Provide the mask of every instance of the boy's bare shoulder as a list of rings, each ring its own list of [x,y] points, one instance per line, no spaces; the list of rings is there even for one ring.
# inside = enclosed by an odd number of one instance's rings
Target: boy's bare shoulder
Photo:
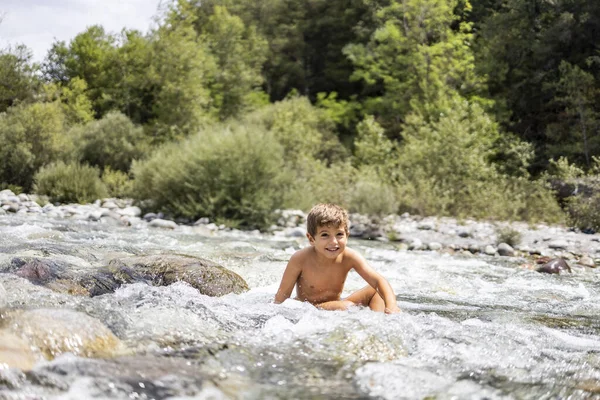
[[[290,261],[297,262],[301,262],[307,259],[314,253],[314,249],[311,247],[306,247],[296,251],[290,258]]]

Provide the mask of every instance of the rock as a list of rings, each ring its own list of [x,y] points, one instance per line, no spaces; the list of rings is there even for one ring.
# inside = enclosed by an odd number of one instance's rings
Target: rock
[[[499,255],[503,256],[507,256],[511,257],[515,255],[515,251],[514,250],[511,246],[506,243],[500,243],[497,250]]]
[[[194,224],[195,225],[206,225],[210,223],[210,221],[208,217],[201,217],[203,218],[199,218]],[[144,219],[146,218],[145,216]]]
[[[423,221],[416,227],[420,230],[435,230],[435,224],[431,221]]]
[[[440,250],[442,248],[442,244],[438,242],[432,242],[427,245],[427,246],[429,250],[436,251]]]
[[[7,297],[6,292],[2,284],[0,282],[0,309],[1,309],[7,306]]]
[[[585,266],[591,268],[596,268],[596,264],[594,260],[590,257],[586,255],[584,255],[579,259],[577,263],[580,265]]]
[[[61,354],[69,352],[81,357],[107,357],[115,355],[122,347],[120,340],[105,326],[98,320],[83,313],[66,309],[35,309],[37,310],[17,311],[8,314],[5,325],[10,332],[28,341],[32,346],[37,347],[47,359],[52,359]]]
[[[16,257],[11,259],[10,264],[0,267],[0,272],[5,273],[10,273],[26,279],[35,284],[42,285],[52,280],[63,278],[65,277],[65,266],[59,263],[49,259],[35,258],[20,258]]]
[[[409,243],[408,248],[410,250],[419,250],[423,249],[423,245],[422,241],[419,238],[415,238]]]
[[[367,230],[367,228],[365,224],[359,223],[352,223],[350,227],[349,232],[350,236],[355,237],[362,237],[363,235]]]
[[[102,208],[112,209],[111,210],[119,208],[117,204],[113,201],[111,200],[107,200],[109,201],[105,201],[102,205]]]
[[[404,251],[408,250],[409,247],[408,244],[404,243],[398,243],[396,246],[397,250],[400,251]]]
[[[300,238],[301,237],[305,237],[306,233],[306,232],[305,228],[301,227],[295,227],[293,228],[289,228],[284,231],[284,236],[289,237],[296,237]]]
[[[473,254],[479,253],[481,250],[479,246],[475,244],[470,244],[468,247],[469,252],[471,252]]]
[[[496,253],[496,249],[491,245],[486,245],[483,252],[487,255],[495,255]]]
[[[173,221],[158,218],[154,219],[149,222],[149,226],[158,228],[167,229],[173,229],[177,228],[177,224]]]
[[[557,249],[562,250],[567,249],[569,245],[567,241],[565,240],[553,240],[548,243],[548,247],[552,249]]]
[[[199,258],[175,255],[155,255],[151,256],[133,257],[111,260],[108,269],[116,281],[122,284],[142,281],[158,286],[166,286],[179,281],[185,281],[206,296],[220,296],[230,293],[238,294],[249,290],[248,286],[244,279],[235,273],[211,261]]]
[[[88,218],[89,220],[94,221],[99,221],[102,217],[103,215],[103,211],[99,210],[95,211],[93,211],[89,213]]]
[[[22,339],[6,330],[0,330],[0,370],[4,364],[5,365],[11,368],[18,368],[22,370],[31,370],[35,363],[35,358],[29,345]]]
[[[473,235],[469,232],[470,231],[462,230],[458,232],[458,236],[463,238],[467,238],[472,236]]]
[[[559,274],[562,272],[567,272],[571,273],[572,271],[566,260],[561,258],[557,258],[549,261],[544,264],[536,269],[537,272],[553,274]]]
[[[0,216],[5,215],[8,213],[2,208],[0,208]]]
[[[141,216],[142,212],[140,208],[135,206],[132,206],[121,209],[119,209],[116,211],[119,215],[129,217],[137,217]]]
[[[29,196],[26,194],[24,193],[22,193],[17,196],[20,201],[22,202],[26,202],[30,200]]]

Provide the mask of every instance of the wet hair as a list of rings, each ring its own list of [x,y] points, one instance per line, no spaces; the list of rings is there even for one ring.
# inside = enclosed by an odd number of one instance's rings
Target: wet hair
[[[310,211],[307,218],[307,231],[311,236],[315,236],[318,228],[324,226],[343,227],[347,235],[349,231],[349,225],[348,214],[346,210],[339,206],[334,204],[316,204]]]

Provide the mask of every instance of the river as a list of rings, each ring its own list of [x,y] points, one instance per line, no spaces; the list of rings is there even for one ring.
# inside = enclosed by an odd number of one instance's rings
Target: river
[[[17,257],[41,257],[64,262],[79,270],[101,267],[110,259],[141,254],[182,254],[210,259],[242,276],[251,288],[246,294],[206,297],[184,282],[158,288],[141,283],[122,286],[116,292],[91,298],[58,293],[10,274],[0,274],[0,282],[6,291],[6,310],[23,309],[75,310],[97,318],[119,338],[126,350],[111,358],[87,358],[65,352],[52,360],[38,360],[31,371],[0,369],[0,399],[481,399],[577,399],[600,398],[600,287],[597,270],[569,275],[547,275],[519,267],[518,259],[486,256],[465,257],[434,252],[398,250],[393,243],[350,239],[349,246],[358,250],[393,285],[402,314],[385,315],[358,308],[342,312],[327,312],[293,300],[277,305],[271,303],[287,261],[293,252],[306,245],[306,240],[239,231],[208,232],[196,227],[180,226],[174,230],[153,229],[144,224],[126,227],[115,224],[24,215],[0,216],[0,266]],[[351,273],[345,289],[348,293],[365,285],[357,273]]]

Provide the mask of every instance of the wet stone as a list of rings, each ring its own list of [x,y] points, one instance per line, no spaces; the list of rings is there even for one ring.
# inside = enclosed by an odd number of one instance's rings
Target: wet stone
[[[244,279],[237,274],[211,261],[195,257],[172,255],[156,255],[152,256],[132,257],[112,260],[109,264],[108,269],[116,282],[123,284],[127,283],[144,282],[157,286],[166,286],[179,281],[186,282],[206,296],[222,296],[229,293],[239,294],[248,290],[248,286]]]
[[[571,273],[572,271],[568,263],[564,259],[560,258],[556,258],[549,261],[544,264],[536,269],[537,272],[552,274],[558,274],[562,273],[567,272]]]
[[[35,365],[35,358],[27,342],[12,333],[5,330],[0,330],[0,371],[3,365],[13,368],[18,368],[22,370],[30,370]]]
[[[591,268],[596,268],[596,265],[595,260],[588,256],[583,256],[578,260],[578,264],[584,266]]]
[[[499,255],[503,256],[507,256],[511,257],[515,255],[515,251],[514,250],[511,246],[506,243],[500,243],[497,250]]]
[[[0,309],[6,307],[7,303],[7,297],[6,292],[2,284],[0,282]]]
[[[84,313],[66,309],[35,309],[37,310],[17,311],[8,313],[4,325],[9,331],[25,340],[38,349],[48,359],[52,359],[63,353],[70,353],[85,357],[105,357],[114,355],[120,350],[122,346],[118,338],[105,326],[98,320]]]

